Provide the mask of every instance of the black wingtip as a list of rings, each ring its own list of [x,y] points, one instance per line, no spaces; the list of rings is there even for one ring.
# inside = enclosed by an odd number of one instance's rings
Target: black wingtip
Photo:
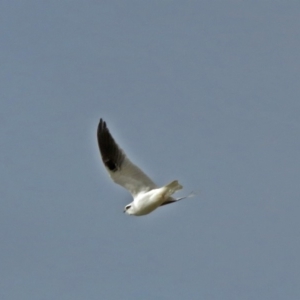
[[[97,132],[98,141],[100,144],[100,137],[104,135],[102,134],[106,135],[109,132],[107,128],[106,123],[101,117],[98,125]]]
[[[98,143],[101,156],[103,161],[105,165],[109,170],[113,172],[117,171],[120,167],[124,159],[124,156],[121,149],[120,150],[118,146],[114,140],[108,129],[105,121],[101,118],[100,119],[97,132]]]
[[[98,125],[98,128],[106,127],[106,123],[101,117]]]
[[[98,125],[97,134],[99,139],[99,135],[105,131],[108,131],[106,123],[101,117]]]

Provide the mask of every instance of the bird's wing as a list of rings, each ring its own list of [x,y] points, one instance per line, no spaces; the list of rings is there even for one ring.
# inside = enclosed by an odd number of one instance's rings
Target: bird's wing
[[[97,132],[98,143],[100,151],[101,156],[104,164],[110,176],[114,182],[120,185],[126,189],[135,197],[139,193],[143,191],[148,191],[157,187],[153,181],[141,170],[128,159],[123,151],[117,144],[110,133],[105,122],[101,118],[100,120]]]
[[[173,197],[169,197],[166,201],[161,204],[160,206],[162,206],[172,203],[177,202],[184,199],[188,198],[193,197],[197,194],[192,191],[191,193],[186,196],[174,199]]]

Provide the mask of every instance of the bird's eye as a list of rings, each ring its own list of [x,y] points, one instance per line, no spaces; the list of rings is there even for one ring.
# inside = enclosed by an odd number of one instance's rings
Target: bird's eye
[[[129,205],[124,208],[127,210],[132,206],[130,205]]]

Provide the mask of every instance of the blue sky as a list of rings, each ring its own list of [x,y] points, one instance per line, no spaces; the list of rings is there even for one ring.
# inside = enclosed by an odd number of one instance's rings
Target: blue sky
[[[0,223],[1,250],[0,299],[73,299],[220,299],[224,300],[245,299],[300,299],[300,223],[299,219],[300,121],[299,80],[300,58],[299,17],[300,3],[296,1],[79,1],[3,1],[0,5],[1,50],[0,89],[1,202]],[[193,190],[200,191],[197,197],[164,207],[145,217],[131,217],[123,214],[123,207],[132,200],[127,192],[110,181],[101,162],[96,142],[96,130],[100,117],[104,118],[115,138],[131,159],[161,186],[177,178],[184,187],[183,196]]]

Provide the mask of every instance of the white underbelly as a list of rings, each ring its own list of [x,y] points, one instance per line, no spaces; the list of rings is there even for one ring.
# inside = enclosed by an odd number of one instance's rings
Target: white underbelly
[[[138,196],[134,201],[134,202],[136,209],[135,215],[139,216],[148,214],[160,206],[165,200],[164,193],[165,195],[165,189],[163,188],[158,188],[160,189],[155,189],[143,194]]]

